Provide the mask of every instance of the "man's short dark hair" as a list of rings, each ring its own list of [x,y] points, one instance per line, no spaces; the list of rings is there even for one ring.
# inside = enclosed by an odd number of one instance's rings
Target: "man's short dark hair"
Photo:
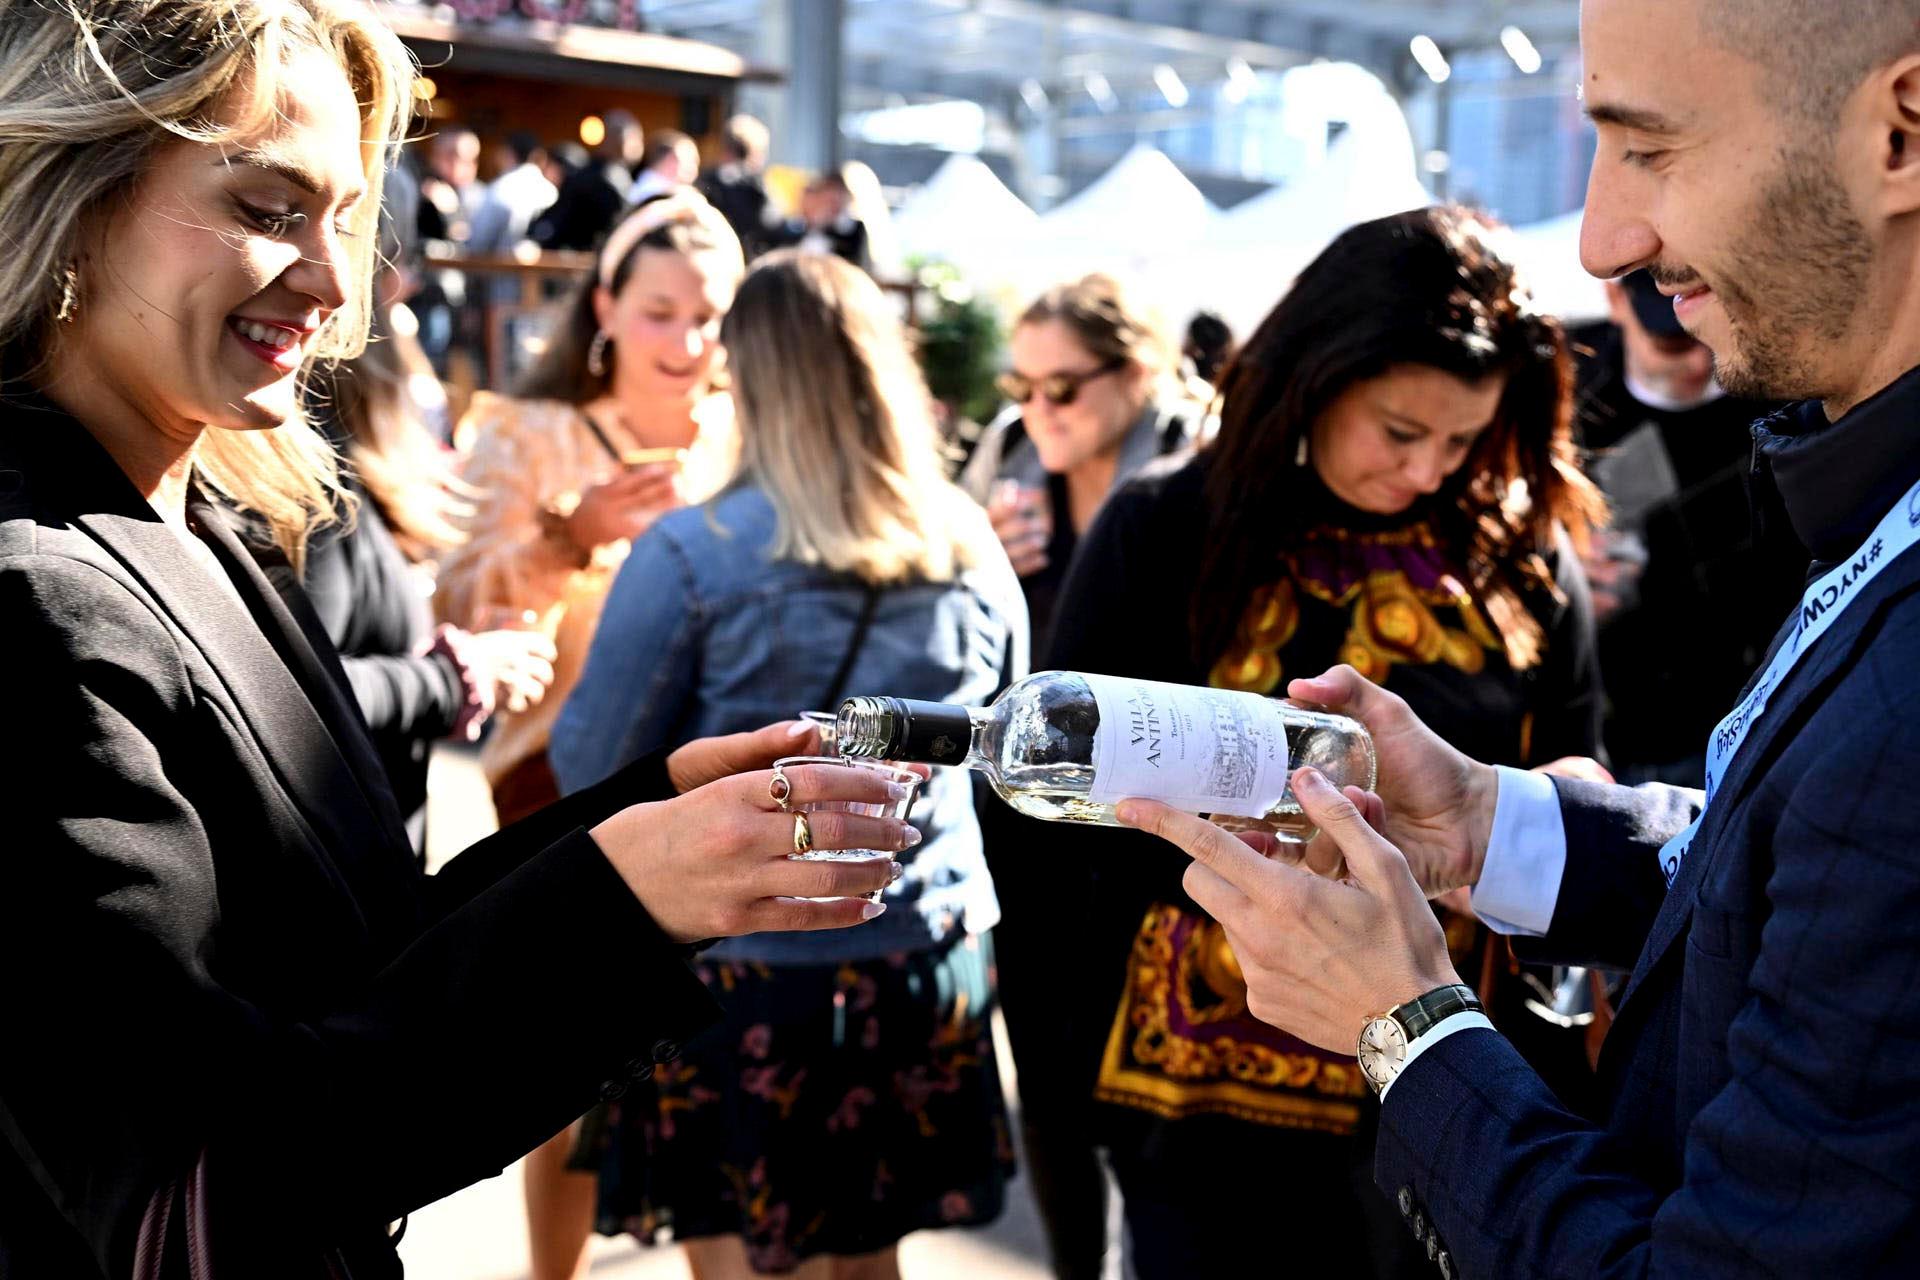
[[[1842,105],[1872,71],[1906,54],[1920,51],[1920,0],[1777,0],[1703,0],[1703,22],[1708,35],[1724,47],[1764,68],[1777,89],[1776,105],[1795,121],[1831,129],[1837,125]]]
[[[727,121],[722,136],[722,144],[728,158],[742,163],[751,164],[763,160],[769,148],[770,136],[767,126],[755,117],[744,114],[736,114]]]
[[[689,135],[674,129],[662,129],[651,132],[643,154],[640,167],[644,170],[650,170],[684,146],[693,146],[693,141]]]
[[[508,133],[505,140],[505,145],[512,155],[516,164],[525,164],[544,148],[537,134],[527,130],[515,130]]]

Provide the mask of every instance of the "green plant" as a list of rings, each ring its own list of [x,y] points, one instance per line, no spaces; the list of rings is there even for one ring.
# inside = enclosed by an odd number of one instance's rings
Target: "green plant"
[[[944,262],[916,263],[915,277],[929,304],[918,325],[918,352],[930,392],[954,414],[981,424],[989,420],[999,407],[1000,396],[995,386],[1005,337],[999,312],[989,301],[976,293],[956,268]]]

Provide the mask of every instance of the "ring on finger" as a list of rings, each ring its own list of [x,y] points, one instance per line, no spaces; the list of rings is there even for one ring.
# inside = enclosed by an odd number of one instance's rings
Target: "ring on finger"
[[[795,855],[805,857],[813,851],[813,838],[807,815],[803,813],[794,814],[795,822],[792,844]]]
[[[791,781],[785,776],[782,766],[776,764],[773,768],[773,775],[769,785],[770,798],[781,812],[790,812],[789,803],[792,792]]]

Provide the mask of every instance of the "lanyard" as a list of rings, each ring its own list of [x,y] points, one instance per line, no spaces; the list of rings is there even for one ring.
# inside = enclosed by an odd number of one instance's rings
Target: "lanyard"
[[[1768,700],[1806,654],[1882,570],[1920,540],[1920,482],[1890,509],[1856,553],[1810,585],[1800,603],[1795,632],[1779,649],[1745,698],[1713,729],[1706,750],[1705,802],[1700,817],[1663,847],[1659,855],[1662,874],[1670,888],[1735,756],[1768,708]]]

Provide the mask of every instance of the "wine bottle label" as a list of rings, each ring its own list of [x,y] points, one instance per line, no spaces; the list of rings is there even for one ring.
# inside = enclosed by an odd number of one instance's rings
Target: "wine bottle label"
[[[1112,804],[1129,797],[1150,798],[1190,812],[1251,817],[1262,817],[1279,803],[1287,788],[1289,760],[1283,706],[1271,699],[1246,693],[1088,675],[1084,678],[1095,696],[1100,719],[1094,742],[1094,776],[1088,799],[1098,804]]]

